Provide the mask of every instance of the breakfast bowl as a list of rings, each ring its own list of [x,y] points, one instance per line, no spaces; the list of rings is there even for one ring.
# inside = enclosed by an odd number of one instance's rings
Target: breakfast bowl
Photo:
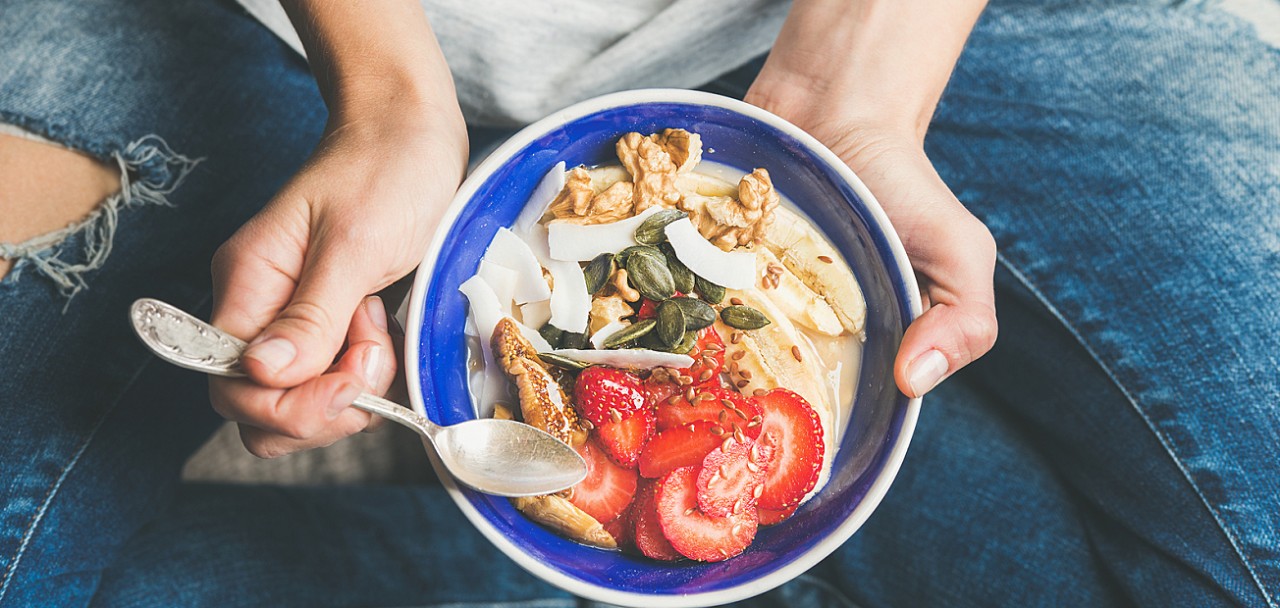
[[[848,363],[857,369],[852,396],[825,483],[784,522],[761,529],[743,554],[718,562],[657,561],[631,553],[582,545],[529,521],[507,499],[475,492],[454,482],[433,458],[436,469],[453,500],[483,535],[519,565],[552,584],[585,598],[627,606],[672,607],[722,604],[761,594],[803,573],[840,547],[867,519],[880,502],[900,467],[921,406],[897,390],[892,367],[904,331],[921,312],[917,284],[899,240],[872,193],[835,154],[797,127],[776,116],[740,101],[703,92],[654,89],[609,94],[568,107],[518,132],[475,167],[454,198],[417,273],[408,306],[405,365],[412,407],[441,425],[457,424],[478,416],[469,390],[468,301],[458,288],[473,275],[496,232],[515,223],[547,174],[559,164],[590,167],[615,162],[615,141],[629,132],[654,133],[670,127],[700,134],[706,161],[741,172],[767,166],[776,190],[817,226],[853,272],[867,305],[859,358]]]

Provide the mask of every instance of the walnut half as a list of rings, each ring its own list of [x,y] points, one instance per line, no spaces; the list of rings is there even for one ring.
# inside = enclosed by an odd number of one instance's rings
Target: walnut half
[[[773,220],[773,212],[781,200],[774,188],[767,170],[758,168],[741,179],[738,199],[728,196],[703,196],[695,194],[685,194],[678,207],[687,213],[702,235],[722,250],[728,251],[737,246],[748,246],[764,233]]]

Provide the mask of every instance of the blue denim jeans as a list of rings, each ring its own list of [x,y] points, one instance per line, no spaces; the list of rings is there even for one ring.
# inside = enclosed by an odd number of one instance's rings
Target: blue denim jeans
[[[1001,337],[993,353],[951,379],[927,399],[910,453],[894,486],[866,526],[835,554],[794,582],[749,602],[751,606],[989,605],[1276,605],[1280,598],[1280,217],[1280,51],[1260,41],[1247,22],[1197,3],[996,2],[979,22],[931,128],[926,147],[942,176],[993,232],[1001,248],[997,284]],[[207,313],[210,254],[298,168],[321,133],[325,111],[305,64],[229,0],[60,2],[0,0],[0,120],[126,168],[126,192],[59,245],[25,252],[0,289],[0,606],[488,605],[558,607],[584,603],[522,572],[472,529],[438,486],[285,488],[181,484],[178,469],[216,425],[202,377],[154,361],[126,326],[127,304],[145,294]],[[746,73],[711,84],[712,89],[741,95]]]

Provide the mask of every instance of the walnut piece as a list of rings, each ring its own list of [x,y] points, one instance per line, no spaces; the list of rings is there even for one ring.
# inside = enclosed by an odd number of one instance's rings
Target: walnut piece
[[[616,294],[595,298],[592,302],[589,318],[589,333],[594,334],[604,327],[611,323],[633,315],[636,313],[623,297]]]
[[[638,214],[655,205],[671,207],[680,201],[681,195],[675,184],[677,166],[666,149],[651,138],[632,131],[619,139],[616,145],[616,152],[621,163],[630,175],[635,186],[634,199],[634,213]]]
[[[584,167],[578,166],[567,173],[564,188],[558,193],[549,206],[549,211],[555,218],[576,217],[585,215],[589,208],[591,199],[595,195],[590,175]]]
[[[633,185],[629,182],[616,182],[601,192],[595,192],[589,172],[583,167],[577,167],[567,173],[565,186],[549,206],[549,211],[555,219],[582,224],[597,224],[613,222],[633,216]]]
[[[681,129],[665,129],[662,133],[650,135],[650,139],[661,146],[670,156],[678,174],[689,173],[702,159],[702,145],[700,135]]]
[[[781,199],[774,189],[767,170],[759,168],[743,177],[739,185],[739,196],[737,200],[727,196],[704,196],[686,193],[678,207],[689,214],[692,221],[704,237],[723,250],[728,251],[737,246],[748,246],[764,233],[773,220],[774,211]]]

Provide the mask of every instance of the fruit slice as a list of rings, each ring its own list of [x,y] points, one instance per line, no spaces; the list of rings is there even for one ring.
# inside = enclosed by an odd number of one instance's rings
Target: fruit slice
[[[684,366],[684,374],[690,377],[695,385],[699,385],[715,381],[724,366],[725,356],[725,345],[719,333],[712,326],[699,330],[694,346],[687,355],[692,358],[693,364],[689,366]]]
[[[656,428],[653,411],[649,407],[644,408],[617,422],[608,422],[596,426],[595,430],[597,439],[613,461],[619,465],[629,469],[634,469],[638,459],[647,444],[653,436]]]
[[[635,471],[619,466],[609,459],[594,440],[589,440],[576,449],[586,462],[588,470],[587,477],[571,489],[569,500],[572,504],[600,522],[608,522],[616,518],[625,511],[632,501],[636,492],[638,479]]]
[[[796,505],[784,510],[772,510],[757,507],[759,521],[759,525],[775,525],[790,518],[800,506]]]
[[[617,517],[607,523],[603,524],[603,529],[613,537],[617,546],[624,549],[633,546],[634,542],[634,524],[632,520],[631,514],[634,510],[634,500],[632,506]],[[638,500],[640,491],[638,489],[636,501]]]
[[[716,387],[695,389],[694,400],[690,402],[682,395],[676,397],[675,403],[662,402],[657,409],[657,423],[659,431],[700,421],[713,422],[725,432],[731,434],[740,429],[745,437],[753,439],[759,436],[761,420],[759,409],[754,402],[732,389]]]
[[[766,468],[774,457],[775,447],[768,443],[759,443],[748,439],[743,442],[728,440],[721,446],[710,452],[704,460],[697,479],[698,490],[697,499],[700,510],[708,515],[721,517],[739,513],[746,509],[755,507],[758,492],[764,479]]]
[[[639,377],[623,370],[601,366],[593,366],[584,370],[579,374],[574,387],[574,401],[584,417],[597,426],[612,422],[618,422],[645,408],[646,402]]]
[[[655,559],[671,561],[679,559],[683,556],[674,549],[663,533],[656,509],[656,491],[657,481],[642,481],[631,511],[633,523],[632,538],[636,548],[645,556]]]
[[[697,467],[684,467],[672,471],[659,483],[656,494],[657,515],[664,535],[676,551],[690,559],[712,562],[721,561],[740,554],[753,541],[758,525],[758,520],[755,508],[746,508],[740,513],[726,517],[711,517],[699,510],[697,504]]]
[[[712,431],[714,423],[706,421],[698,421],[685,426],[673,427],[659,433],[651,439],[645,447],[638,461],[638,466],[641,476],[647,478],[657,478],[665,476],[674,469],[687,466],[700,466],[708,453],[722,444],[723,438]]]
[[[642,390],[645,395],[647,404],[651,407],[655,408],[662,404],[666,404],[680,389],[679,385],[672,381],[666,379],[658,380],[656,373],[642,383]]]
[[[821,424],[812,407],[799,395],[789,390],[779,388],[753,398],[761,412],[762,422],[759,443],[770,443],[777,451],[770,465],[766,468],[762,493],[757,502],[760,507],[772,510],[785,510],[796,505],[816,485],[823,460],[823,433]]]

